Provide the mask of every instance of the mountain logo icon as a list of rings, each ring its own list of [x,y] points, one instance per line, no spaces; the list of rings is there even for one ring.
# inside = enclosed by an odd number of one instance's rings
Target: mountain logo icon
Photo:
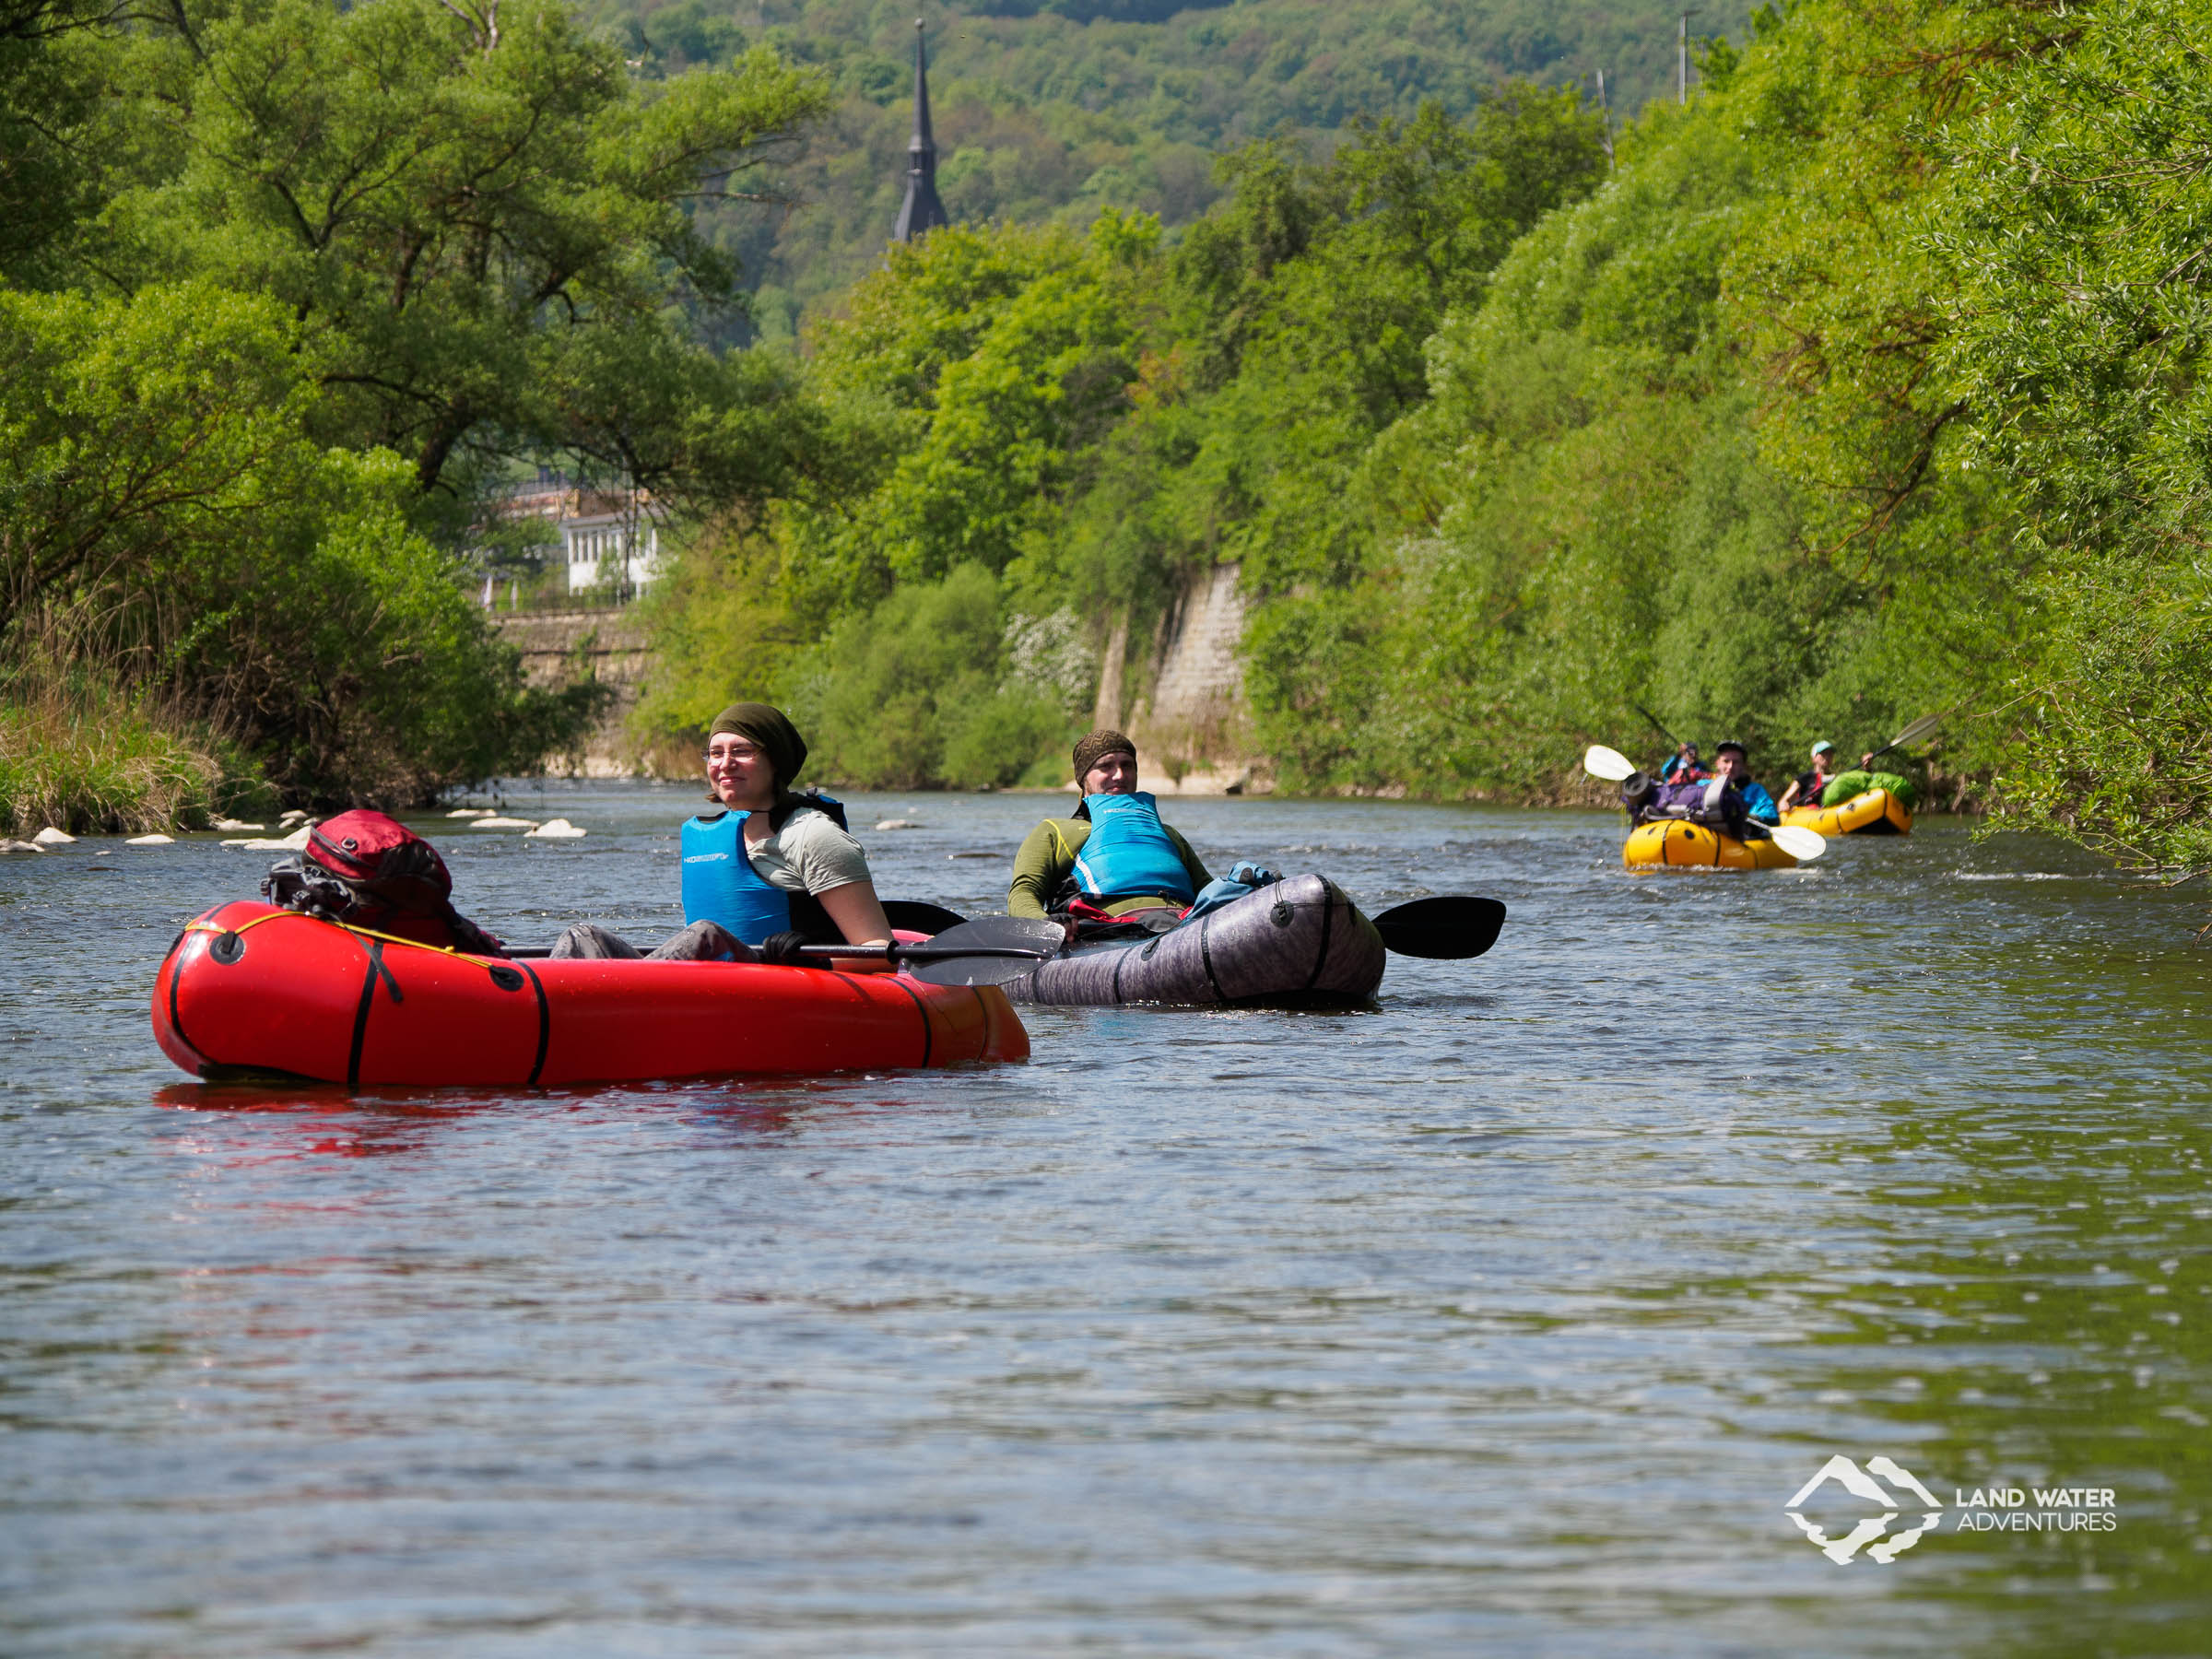
[[[1886,1454],[1869,1458],[1864,1469],[1851,1459],[1836,1453],[1784,1504],[1785,1512],[1812,1544],[1839,1565],[1847,1565],[1863,1553],[1868,1559],[1886,1565],[1939,1524],[1944,1506],[1912,1474]],[[1831,1539],[1823,1529],[1800,1512],[1807,1500],[1830,1482],[1884,1512],[1864,1518],[1843,1537]],[[1907,1508],[1892,1488],[1906,1490],[1924,1504],[1920,1524],[1893,1534],[1888,1528]]]

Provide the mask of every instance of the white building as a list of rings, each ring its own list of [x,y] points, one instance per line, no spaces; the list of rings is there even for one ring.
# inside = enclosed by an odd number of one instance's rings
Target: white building
[[[649,499],[571,491],[567,512],[555,519],[562,539],[570,593],[605,587],[633,593],[643,589],[662,572],[654,509]]]
[[[536,481],[508,488],[495,512],[503,519],[535,518],[548,521],[558,535],[566,578],[562,587],[571,594],[593,590],[623,599],[633,597],[663,572],[658,538],[659,508],[648,491],[596,491],[577,487],[558,473],[542,469]]]

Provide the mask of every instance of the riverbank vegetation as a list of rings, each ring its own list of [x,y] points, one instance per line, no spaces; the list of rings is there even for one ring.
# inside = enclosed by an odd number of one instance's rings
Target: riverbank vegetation
[[[78,677],[58,675],[31,667],[18,669],[0,691],[0,834],[25,838],[51,826],[73,832],[134,834],[183,826],[205,828],[225,816],[253,817],[275,806],[276,793],[235,743],[189,717]]]
[[[1700,45],[1695,95],[1621,124],[1593,109],[1570,51],[1657,27],[1632,6],[1575,13],[1525,50],[1421,0],[1356,9],[1277,0],[1168,9],[1107,0],[979,7],[940,40],[945,193],[964,222],[885,253],[904,133],[910,21],[860,0],[602,7],[203,0],[129,23],[94,0],[26,0],[0,49],[0,640],[235,745],[288,800],[417,797],[570,739],[589,696],[527,690],[462,585],[500,482],[533,462],[653,491],[681,553],[647,604],[662,662],[637,713],[641,739],[675,754],[733,693],[783,698],[816,734],[820,776],[903,787],[1043,778],[1105,677],[1135,675],[1176,594],[1233,565],[1250,610],[1242,648],[1255,756],[1288,787],[1562,799],[1582,745],[1737,736],[1775,778],[1822,735],[1851,754],[1938,710],[1944,784],[2148,868],[2212,869],[2204,389],[2212,123],[2201,28],[2183,0],[1931,5],[1812,0]],[[813,216],[758,211],[794,182],[817,194]]]

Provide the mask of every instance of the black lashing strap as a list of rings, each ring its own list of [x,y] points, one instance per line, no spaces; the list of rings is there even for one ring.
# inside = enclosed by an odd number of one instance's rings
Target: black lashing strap
[[[912,987],[905,982],[902,976],[895,974],[888,976],[900,990],[906,993],[913,1003],[922,1021],[924,1041],[921,1068],[928,1068],[934,1044],[934,1030],[926,1005]],[[848,977],[840,973],[839,978]]]
[[[404,996],[398,982],[383,959],[383,940],[375,939],[369,942],[371,979],[381,976],[387,988],[392,1002],[395,1005],[404,1002]]]
[[[1315,963],[1304,988],[1310,990],[1316,984],[1328,960],[1334,912],[1337,899],[1341,897],[1332,884],[1324,881],[1323,925],[1319,948]]]
[[[533,1065],[524,1087],[535,1087],[547,1056],[550,1030],[549,1004],[543,985],[533,967],[526,961],[518,961],[513,965],[527,976],[535,992],[539,1018],[538,1037]]]
[[[196,929],[189,924],[176,937],[164,959],[161,971],[167,971],[169,1003],[171,1029],[182,1043],[213,1065],[218,1064],[194,1044],[185,1031],[182,1021],[179,997],[182,964],[178,959],[180,948]],[[226,904],[195,919],[195,923],[204,923],[227,909]]]
[[[1227,999],[1217,979],[1211,957],[1208,934],[1211,919],[1211,913],[1201,918],[1199,936],[1203,968],[1208,983],[1218,1002],[1226,1003]]]
[[[405,1000],[397,982],[382,957],[383,942],[380,939],[366,939],[367,968],[357,1012],[347,1064],[347,1086],[350,1089],[358,1088],[369,1018],[380,978],[387,987],[392,1003],[398,1004]]]
[[[194,1053],[199,1054],[211,1065],[216,1064],[194,1046],[185,1032],[182,1022],[179,1000],[180,964],[176,960],[178,948],[190,935],[188,930],[180,933],[164,959],[162,971],[168,974],[169,1008],[171,1029],[181,1042]]]
[[[378,979],[380,965],[371,954],[359,1001],[347,1063],[347,1086],[349,1091],[358,1088],[367,1026]]]

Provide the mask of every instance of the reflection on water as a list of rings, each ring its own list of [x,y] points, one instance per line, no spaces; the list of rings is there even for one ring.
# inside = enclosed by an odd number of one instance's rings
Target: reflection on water
[[[151,969],[187,914],[252,889],[260,861],[200,842],[0,864],[4,1052],[0,1417],[8,1453],[0,1645],[7,1653],[1011,1653],[1152,1645],[1177,1652],[2197,1652],[2212,1608],[2207,1004],[2193,902],[2045,843],[1975,843],[1936,820],[1904,841],[1841,841],[1819,865],[1745,877],[1621,871],[1613,819],[1368,803],[1172,802],[1203,854],[1325,868],[1372,910],[1430,891],[1486,891],[1512,907],[1497,950],[1469,965],[1394,959],[1377,1011],[1347,1016],[1035,1009],[1029,1065],[950,1073],[608,1088],[515,1096],[197,1086],[167,1066],[146,1027]],[[672,835],[688,793],[585,785],[541,806],[594,831],[568,844],[437,827],[470,913],[522,941],[585,915],[649,939],[677,922]],[[866,835],[886,891],[976,912],[995,906],[1004,851],[1048,802],[1007,796],[865,801],[854,822],[912,817],[924,829]],[[1944,1503],[1947,1520],[1887,1562],[1812,1548],[1783,1503],[1833,1456],[1894,1459]],[[2115,1530],[1958,1531],[1954,1499],[1993,1486],[2112,1488]],[[1832,1539],[1867,1519],[1834,1487],[1806,1504]]]

